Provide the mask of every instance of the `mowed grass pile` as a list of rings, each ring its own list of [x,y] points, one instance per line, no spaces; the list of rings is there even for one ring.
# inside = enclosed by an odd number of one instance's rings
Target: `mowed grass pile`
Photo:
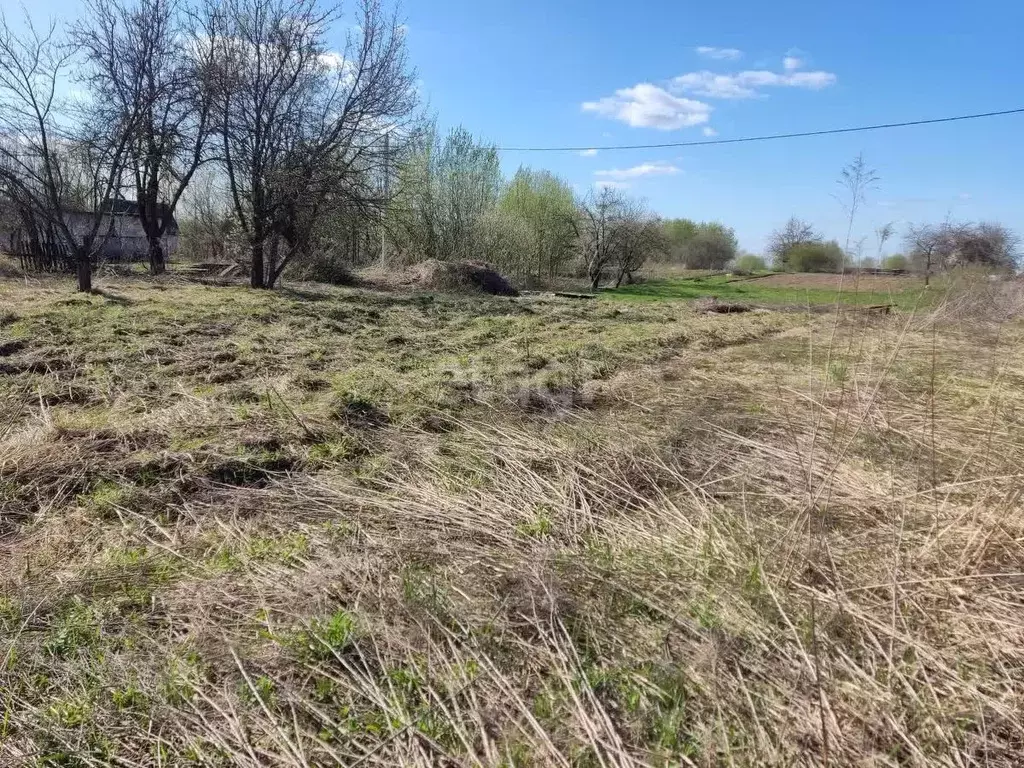
[[[1024,327],[958,303],[931,315],[698,314],[686,301],[625,305],[609,300],[468,299],[321,289],[277,294],[141,282],[106,285],[104,296],[76,297],[57,285],[3,285],[0,312],[0,537],[0,764],[59,765],[1019,765],[1024,757],[1024,514],[1022,506]]]

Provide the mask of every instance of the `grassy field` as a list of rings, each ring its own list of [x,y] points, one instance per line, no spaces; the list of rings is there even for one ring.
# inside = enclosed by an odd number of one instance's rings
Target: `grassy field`
[[[720,275],[655,279],[606,291],[609,296],[630,300],[694,299],[712,297],[725,301],[805,307],[836,304],[863,305],[892,304],[906,310],[918,309],[935,302],[935,294],[944,295],[945,287],[940,285],[926,293],[921,279],[910,277],[845,276],[818,274],[778,274],[751,278]]]
[[[623,292],[591,300],[438,296],[305,286],[273,293],[164,280],[101,280],[98,295],[76,296],[65,282],[0,282],[0,765],[316,766],[329,765],[635,766],[644,765],[1020,765],[1024,757],[1024,411],[1024,332],[1015,295],[991,286],[889,316],[780,310],[732,315],[703,314],[683,299],[623,303]]]

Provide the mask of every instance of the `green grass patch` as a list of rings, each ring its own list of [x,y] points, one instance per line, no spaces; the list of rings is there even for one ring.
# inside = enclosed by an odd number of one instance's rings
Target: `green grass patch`
[[[906,288],[897,292],[859,289],[853,276],[846,279],[841,290],[817,287],[781,286],[767,283],[758,279],[738,279],[722,275],[706,277],[654,280],[604,291],[602,295],[613,299],[649,301],[668,300],[689,300],[712,297],[720,300],[727,301],[804,306],[817,306],[837,304],[867,306],[882,304],[894,304],[902,310],[924,305],[927,295],[918,282],[908,279]]]

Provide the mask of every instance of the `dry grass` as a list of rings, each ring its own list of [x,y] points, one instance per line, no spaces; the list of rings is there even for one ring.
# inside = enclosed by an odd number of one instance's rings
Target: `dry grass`
[[[79,299],[61,291],[3,285],[0,330],[5,375],[0,426],[1,595],[0,763],[15,765],[883,765],[1015,766],[1024,761],[1024,516],[1022,503],[1024,330],[1015,319],[985,322],[962,303],[925,316],[699,315],[683,302],[623,308],[604,300],[585,303],[402,297],[338,290],[283,295],[125,283],[107,286],[107,296]]]
[[[518,293],[513,286],[494,266],[482,261],[462,261],[448,262],[435,259],[429,259],[401,269],[368,268],[362,271],[360,276],[365,283],[398,290],[440,291],[449,293],[484,294],[503,296],[514,296]]]

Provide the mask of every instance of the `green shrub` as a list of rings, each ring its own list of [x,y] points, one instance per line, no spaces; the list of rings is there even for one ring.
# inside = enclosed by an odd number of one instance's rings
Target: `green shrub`
[[[843,251],[835,241],[829,242],[806,242],[795,245],[787,252],[785,263],[787,271],[796,272],[838,272],[843,264]]]
[[[736,257],[738,244],[734,230],[718,222],[694,222],[686,219],[666,220],[662,226],[665,244],[670,261],[683,264],[687,269],[704,269],[719,270],[724,269]]]
[[[910,269],[910,263],[908,258],[902,254],[894,254],[884,258],[881,262],[881,268],[887,270],[903,270],[905,271]]]
[[[745,253],[737,258],[734,265],[734,271],[752,273],[766,271],[768,266],[763,258],[755,254],[749,253]]]
[[[717,270],[724,269],[735,258],[737,251],[737,240],[733,230],[716,222],[698,224],[695,233],[686,244],[684,251],[684,265],[690,269],[708,269]]]

